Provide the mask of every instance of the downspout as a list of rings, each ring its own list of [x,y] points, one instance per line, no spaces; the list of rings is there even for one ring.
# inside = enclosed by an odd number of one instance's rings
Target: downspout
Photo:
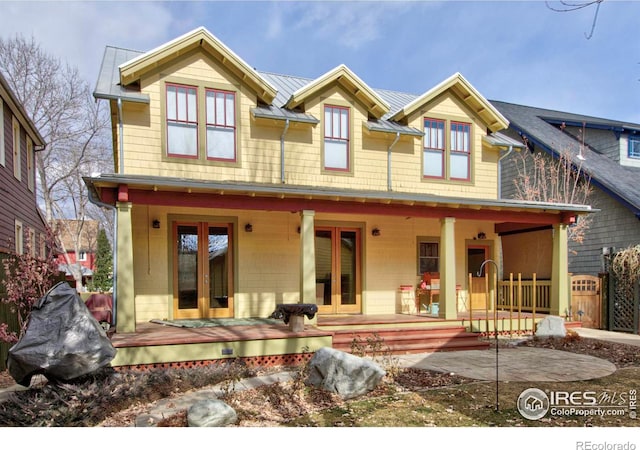
[[[388,191],[392,191],[391,167],[391,151],[392,149],[398,141],[400,137],[400,133],[396,131],[396,136],[394,140],[388,148],[387,161],[387,169],[388,187]]]
[[[280,147],[281,177],[281,183],[284,184],[285,182],[285,158],[284,139],[289,127],[290,123],[289,119],[287,117],[285,124],[283,132],[280,138]]]
[[[114,240],[113,238],[114,243],[112,255],[113,276],[112,285],[112,309],[113,307],[112,316],[112,325],[115,327],[117,323],[117,291],[116,287],[117,267],[117,220],[114,220]],[[116,210],[116,206],[102,202],[98,199],[94,190],[92,189],[88,189],[88,193],[90,202],[98,206],[113,210]]]
[[[122,107],[122,98],[118,96],[117,103],[118,112],[119,126],[119,139],[120,143],[119,148],[120,146],[119,153],[119,166],[120,168],[118,172],[123,175],[124,171],[124,163],[123,158],[124,160],[123,141],[123,130]]]
[[[501,184],[502,160],[506,158],[509,154],[511,154],[513,150],[513,146],[511,145],[510,145],[507,152],[499,158],[498,163],[498,199],[502,199],[502,189]]]

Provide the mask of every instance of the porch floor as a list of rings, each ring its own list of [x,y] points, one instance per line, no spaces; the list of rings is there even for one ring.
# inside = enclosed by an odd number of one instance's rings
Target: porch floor
[[[114,332],[111,337],[112,344],[115,348],[223,342],[280,339],[303,337],[321,337],[332,336],[337,329],[377,326],[393,327],[408,326],[416,327],[425,326],[469,326],[469,313],[459,313],[457,319],[448,320],[423,314],[419,315],[401,314],[367,315],[320,315],[317,319],[317,326],[306,325],[303,332],[292,332],[285,323],[275,325],[271,324],[242,325],[191,328],[171,326],[149,322],[137,323],[136,332],[128,333]],[[493,322],[494,313],[490,311],[487,319],[484,311],[474,311],[471,315],[473,329],[479,323]],[[499,321],[508,321],[511,314],[507,311],[498,311]],[[525,326],[525,319],[532,323],[532,313],[521,313],[522,326]],[[512,322],[517,322],[517,313],[511,313]],[[536,313],[536,321],[542,319],[544,315]],[[493,330],[493,325],[489,325],[489,330]]]

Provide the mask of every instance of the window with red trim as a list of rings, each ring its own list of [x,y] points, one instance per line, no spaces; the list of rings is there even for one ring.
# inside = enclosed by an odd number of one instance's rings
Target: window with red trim
[[[198,154],[198,128],[197,105],[197,91],[196,87],[173,84],[167,84],[166,89],[167,142],[167,154],[173,156],[197,158]]]
[[[210,89],[206,89],[206,139],[207,159],[236,161],[236,128],[235,105],[235,94],[232,92]]]
[[[444,178],[445,174],[445,137],[444,128],[445,124],[443,120],[424,118],[424,125],[423,176],[431,178]]]
[[[324,168],[328,170],[337,170],[350,171],[349,118],[349,109],[345,107],[333,106],[326,105],[324,109]]]
[[[451,122],[450,145],[451,149],[450,160],[450,179],[457,180],[470,180],[470,124],[458,122]]]

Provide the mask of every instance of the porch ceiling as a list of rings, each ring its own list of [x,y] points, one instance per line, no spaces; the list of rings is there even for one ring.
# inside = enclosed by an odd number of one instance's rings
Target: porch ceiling
[[[325,188],[279,184],[257,184],[226,182],[218,182],[146,176],[133,176],[114,174],[105,174],[84,179],[93,201],[114,205],[118,201],[128,201],[137,204],[162,205],[178,205],[194,207],[288,211],[294,212],[307,209],[323,212],[329,212],[439,218],[445,217],[506,222],[542,224],[569,223],[571,217],[592,212],[591,206],[546,203],[511,200],[490,200],[440,196],[428,194]]]

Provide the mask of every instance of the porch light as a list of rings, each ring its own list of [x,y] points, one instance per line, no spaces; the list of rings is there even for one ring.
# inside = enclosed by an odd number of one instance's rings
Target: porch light
[[[482,240],[482,239],[486,239],[486,234],[483,232],[479,232],[477,235],[477,239]]]
[[[373,228],[371,234],[372,232],[372,236],[380,236],[381,232],[380,233],[380,229],[377,228]]]
[[[158,219],[154,219],[152,222],[152,227],[155,229],[159,229],[160,227],[160,221]]]
[[[249,233],[253,231],[253,228],[251,223],[246,223],[244,229],[246,230],[244,231]]]

